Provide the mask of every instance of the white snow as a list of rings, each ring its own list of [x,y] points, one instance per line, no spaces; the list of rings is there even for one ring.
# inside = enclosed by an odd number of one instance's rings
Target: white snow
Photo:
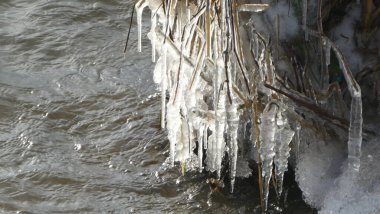
[[[380,136],[375,137],[368,141],[363,143],[363,154],[361,160],[361,164],[359,173],[348,166],[348,161],[342,152],[346,149],[344,145],[335,141],[315,141],[316,139],[312,137],[312,133],[303,132],[302,136],[303,146],[296,173],[298,182],[306,201],[313,206],[320,209],[320,213],[329,214],[357,214],[380,213],[380,167],[378,163],[380,160]]]
[[[377,137],[368,142],[366,142],[363,148],[363,156],[361,162],[360,175],[347,169],[334,180],[334,184],[326,195],[323,205],[321,209],[321,213],[334,213],[357,214],[380,213],[380,168],[378,164],[380,160],[380,146],[379,144],[380,138],[378,135]]]

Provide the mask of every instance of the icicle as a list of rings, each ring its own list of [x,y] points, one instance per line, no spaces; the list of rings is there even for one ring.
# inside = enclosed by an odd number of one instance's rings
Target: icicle
[[[286,118],[284,118],[280,112],[279,112],[277,116],[277,131],[275,137],[276,142],[275,149],[275,153],[276,153],[274,158],[275,170],[276,179],[278,196],[280,196],[282,192],[283,180],[284,174],[286,170],[287,172],[288,166],[288,159],[290,155],[290,149],[289,145],[292,140],[295,133],[288,126]]]
[[[152,12],[151,23],[151,31],[150,31],[152,34],[151,45],[152,43],[152,62],[155,62],[156,60],[156,40],[154,31],[155,31],[157,20],[157,16],[153,13]]]
[[[166,115],[166,84],[167,84],[165,79],[161,84],[161,128],[164,129],[165,129],[166,123],[166,119],[165,121]],[[165,75],[165,71],[162,71],[162,74]]]
[[[331,43],[328,41],[326,41],[324,46],[325,50],[324,49],[325,55],[326,66],[327,68],[330,64],[331,52]]]
[[[213,73],[213,99],[214,103],[213,104],[215,111],[215,122],[209,126],[212,133],[208,139],[207,162],[209,171],[217,171],[218,178],[220,177],[221,163],[224,152],[224,148],[225,144],[224,139],[224,135],[226,119],[226,87],[223,82],[224,80],[223,76],[224,72],[224,64],[223,60],[221,56],[219,56],[215,64],[215,70]]]
[[[206,126],[204,130],[204,132],[203,137],[204,137],[203,141],[204,147],[203,147],[206,151],[208,148],[208,127]]]
[[[273,164],[273,159],[275,155],[274,148],[275,144],[276,122],[275,118],[278,110],[278,105],[270,101],[265,108],[261,118],[260,130],[260,134],[261,142],[259,151],[262,163],[262,172],[263,184],[264,206],[264,210],[268,209],[267,208],[267,203],[269,192],[269,185],[272,174]]]
[[[170,158],[172,166],[174,166],[175,159],[176,155],[176,147],[179,135],[179,130],[181,127],[181,119],[179,106],[171,103],[169,102],[167,106],[167,121],[168,137],[170,144]]]
[[[348,90],[352,98],[351,100],[350,119],[349,133],[348,144],[348,163],[351,169],[356,170],[354,171],[359,171],[360,165],[361,148],[362,140],[362,125],[363,121],[362,114],[362,106],[361,91],[360,87],[353,76],[341,52],[335,44],[329,41],[334,52],[338,60],[347,85]],[[325,38],[327,41],[328,39],[326,36]]]
[[[222,159],[224,155],[225,143],[224,138],[224,134],[226,123],[226,89],[227,85],[224,85],[222,90],[220,90],[216,112],[216,143],[215,141],[216,147],[216,157],[215,161],[218,178],[220,178]]]
[[[229,150],[228,155],[230,158],[230,174],[231,188],[231,192],[235,191],[234,190],[234,186],[237,170],[238,146],[238,134],[239,120],[240,114],[238,110],[238,104],[236,103],[236,99],[234,95],[232,94],[231,93],[232,103],[233,104],[229,104],[227,108],[227,120],[228,130]],[[233,64],[230,69],[228,73],[228,80],[229,78],[228,87],[232,88],[233,83],[235,82],[236,70],[236,66],[237,65]]]
[[[233,104],[228,106],[228,110],[227,114],[228,118],[227,120],[228,124],[228,130],[230,145],[229,158],[230,156],[230,172],[231,188],[231,192],[233,192],[234,188],[235,179],[236,173],[236,168],[238,152],[238,142],[237,137],[238,133],[239,117],[237,109],[239,107],[235,104]]]
[[[359,172],[360,164],[361,149],[362,137],[362,103],[361,96],[354,96],[353,98],[352,96],[350,115],[349,140],[348,138],[348,161],[351,168]]]
[[[308,37],[307,20],[308,0],[302,0],[302,27],[305,32],[305,40],[308,41]]]
[[[138,51],[141,52],[142,50],[141,46],[142,28],[141,30],[142,26],[142,10],[136,8],[137,23],[138,27]]]
[[[181,116],[180,138],[177,142],[177,146],[176,150],[179,152],[177,152],[176,161],[180,161],[183,163],[185,163],[188,158],[189,160],[190,156],[190,139],[189,141],[190,131],[189,126],[186,120],[186,119]]]
[[[141,0],[137,3],[136,4],[136,8],[135,6],[136,12],[137,21],[138,31],[138,51],[141,52],[142,48],[141,49],[142,26],[142,15],[143,9],[147,6],[147,2],[145,0]]]
[[[166,92],[168,87],[168,83],[171,82],[168,80],[167,71],[167,56],[166,45],[163,45],[163,54],[162,61],[163,59],[162,65],[162,69],[161,73],[162,77],[161,88],[161,126],[164,130],[165,128],[166,108]]]
[[[213,172],[217,170],[216,163],[216,148],[215,143],[216,145],[215,136],[215,129],[211,129],[212,133],[211,135],[207,137],[207,141],[206,160],[207,170]]]
[[[203,125],[201,125],[198,130],[198,135],[197,133],[198,139],[198,157],[199,167],[199,171],[202,172],[203,168],[203,148],[204,132],[205,126]]]
[[[193,150],[196,148],[194,134],[196,133],[193,126],[192,120],[187,120],[188,132],[188,136],[187,134],[189,144],[188,147],[188,157],[190,158],[190,162],[191,161]]]
[[[300,132],[301,128],[300,124],[297,123],[295,129],[296,130],[295,133],[295,141],[296,155],[297,161],[299,158],[299,154],[300,138]]]

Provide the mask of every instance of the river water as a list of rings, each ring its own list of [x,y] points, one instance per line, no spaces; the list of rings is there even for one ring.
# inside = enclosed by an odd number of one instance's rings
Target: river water
[[[152,79],[152,66],[149,40],[143,39],[143,53],[137,53],[137,30],[135,21],[132,28],[128,54],[122,54],[130,18],[132,2],[119,0],[68,0],[62,1],[40,0],[0,0],[0,7],[0,213],[222,213],[260,213],[259,196],[255,179],[238,179],[235,194],[230,194],[226,188],[211,194],[206,173],[190,173],[181,178],[179,167],[170,169],[163,164],[168,156],[168,142],[165,131],[160,130],[160,99]],[[269,213],[289,212],[310,213],[315,212],[305,204],[295,184],[291,183],[287,186],[288,197],[277,203],[272,199]],[[148,32],[149,12],[146,11],[143,32]]]

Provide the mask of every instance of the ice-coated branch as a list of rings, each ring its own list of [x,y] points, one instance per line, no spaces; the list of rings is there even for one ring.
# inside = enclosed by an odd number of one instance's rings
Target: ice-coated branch
[[[360,87],[353,76],[348,66],[344,57],[338,47],[331,41],[326,37],[325,38],[326,41],[331,44],[331,47],[335,54],[338,60],[347,84],[348,89],[352,98],[351,102],[350,117],[350,121],[348,143],[348,162],[350,167],[355,170],[359,172],[360,164],[361,149],[362,139],[362,128],[363,124],[362,111],[362,106],[361,91]]]
[[[348,132],[348,161],[349,167],[355,171],[359,171],[360,167],[361,146],[362,142],[362,132],[363,126],[361,90],[359,85],[353,76],[344,56],[335,43],[334,43],[326,36],[322,35],[318,32],[308,29],[306,31],[310,33],[311,35],[321,37],[325,44],[326,49],[324,50],[327,52],[333,51],[338,61],[343,74],[345,80],[347,84],[347,87],[352,99],[351,98],[350,118]],[[329,55],[331,53],[325,53],[325,55]]]

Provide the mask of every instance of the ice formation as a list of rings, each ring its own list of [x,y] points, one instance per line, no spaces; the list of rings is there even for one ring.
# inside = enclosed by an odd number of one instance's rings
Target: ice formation
[[[261,140],[260,149],[259,149],[262,165],[263,189],[264,196],[267,198],[269,193],[269,187],[270,181],[272,174],[273,159],[275,155],[274,149],[276,142],[275,143],[276,125],[276,116],[278,112],[278,108],[277,104],[273,103],[268,103],[263,112],[261,119],[260,131],[261,137],[260,135]],[[267,205],[267,200],[265,200],[265,208]]]
[[[325,60],[326,66],[327,68],[330,64],[331,54],[331,42],[326,41],[324,42],[324,46]]]
[[[361,91],[360,87],[354,78],[348,66],[344,57],[338,47],[326,38],[325,39],[331,46],[337,57],[345,79],[347,83],[348,90],[352,98],[351,103],[350,120],[348,142],[348,158],[350,166],[353,170],[359,171],[360,165],[361,148],[362,140],[362,127],[363,123],[362,112],[362,106]]]
[[[275,179],[277,192],[281,195],[284,174],[288,166],[292,140],[298,158],[301,126],[305,123],[294,109],[297,102],[311,109],[317,107],[298,93],[289,93],[287,79],[277,74],[278,65],[272,56],[272,46],[270,35],[262,34],[255,26],[265,27],[263,23],[251,19],[243,25],[239,18],[239,13],[248,13],[261,12],[268,8],[269,4],[237,4],[236,0],[224,1],[190,1],[168,0],[163,1],[151,0],[140,0],[136,5],[138,25],[138,50],[141,50],[141,22],[143,8],[148,6],[152,12],[151,17],[152,25],[148,36],[152,43],[152,60],[157,62],[154,72],[154,81],[161,87],[161,127],[167,129],[170,143],[170,162],[172,166],[181,162],[182,172],[193,169],[213,171],[218,178],[222,178],[225,167],[224,161],[228,162],[232,192],[234,188],[235,178],[239,171],[238,167],[248,165],[240,154],[242,150],[240,144],[245,143],[256,149],[255,154],[261,176],[263,209],[266,210],[271,178]],[[353,78],[339,49],[326,37],[324,45],[327,66],[329,62],[331,49],[339,60],[352,97],[348,145],[350,166],[357,171],[360,164],[362,118],[361,117],[361,93],[359,87]],[[302,0],[302,26],[305,31],[305,40],[309,39],[306,20],[308,7],[307,0]],[[251,124],[250,139],[240,139],[239,134],[242,128],[244,133],[247,124]],[[282,39],[297,32],[299,27],[293,29],[277,35]],[[280,2],[275,10],[278,20],[286,5]],[[297,23],[295,17],[290,17],[288,22]],[[322,114],[320,110],[314,112]],[[291,16],[294,12],[290,11]]]
[[[277,129],[275,137],[275,149],[274,147],[275,153],[274,161],[275,167],[275,173],[277,185],[277,191],[280,196],[282,193],[283,180],[285,171],[287,171],[288,167],[288,159],[290,156],[290,144],[293,139],[295,132],[290,128],[286,118],[282,115],[283,111],[280,110],[276,116],[276,123]]]

